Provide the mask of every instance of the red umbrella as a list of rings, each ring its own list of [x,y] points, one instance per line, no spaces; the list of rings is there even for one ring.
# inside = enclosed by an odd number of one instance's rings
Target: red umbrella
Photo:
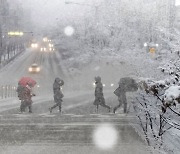
[[[35,86],[36,82],[35,80],[30,77],[23,77],[19,80],[19,84],[23,86],[25,86],[29,83],[32,84],[33,88]]]

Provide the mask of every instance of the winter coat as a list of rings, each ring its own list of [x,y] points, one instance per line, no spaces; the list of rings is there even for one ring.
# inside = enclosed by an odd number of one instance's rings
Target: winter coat
[[[97,98],[103,97],[103,86],[101,82],[96,82],[95,95],[95,97],[99,97]]]
[[[19,100],[23,100],[23,95],[24,87],[19,84],[16,91],[17,91]]]
[[[62,99],[64,96],[61,90],[56,90],[55,94],[54,95],[54,102],[57,103],[62,102]]]
[[[124,85],[119,85],[119,86],[114,92],[115,95],[119,97],[121,97],[119,96],[123,93],[124,95],[126,91],[125,90],[123,86]]]
[[[28,86],[26,86],[23,91],[23,101],[25,101],[27,103],[32,103],[32,96],[34,96],[36,95],[32,93],[32,89]]]
[[[119,82],[119,86],[114,92],[114,93],[118,98],[119,103],[127,104],[126,96],[126,92],[132,92],[137,91],[138,87],[136,81],[133,79],[129,77],[124,77],[126,78],[121,78]]]
[[[101,105],[105,104],[105,100],[104,97],[96,97],[93,104],[96,105]]]
[[[101,82],[96,82],[95,95],[95,100],[93,104],[96,105],[105,104],[105,100],[103,94],[103,86]]]
[[[55,92],[60,90],[60,83],[55,80],[53,84],[53,90],[54,94],[57,93]]]

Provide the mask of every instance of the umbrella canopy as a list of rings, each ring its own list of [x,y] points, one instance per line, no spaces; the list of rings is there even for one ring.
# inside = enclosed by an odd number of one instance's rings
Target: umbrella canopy
[[[138,90],[138,85],[135,80],[129,77],[125,77],[120,79],[119,84],[120,86],[124,87],[124,91],[127,92],[134,92]]]
[[[35,80],[30,77],[22,77],[19,81],[18,83],[23,86],[26,86],[27,84],[31,84],[33,88],[35,86],[36,82]]]

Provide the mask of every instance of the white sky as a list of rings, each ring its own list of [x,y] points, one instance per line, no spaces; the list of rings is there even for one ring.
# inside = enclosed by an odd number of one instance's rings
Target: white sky
[[[180,5],[180,0],[176,0],[176,5]]]
[[[65,1],[69,1],[77,3],[83,3],[87,4],[92,2],[92,0],[24,0],[18,0],[22,2],[23,7],[27,7],[31,9],[32,11],[32,15],[33,21],[37,24],[42,26],[53,25],[57,23],[65,20],[66,22],[69,20],[76,19],[80,17],[83,17],[84,13],[89,7],[90,10],[90,7],[89,6],[85,6],[72,4],[65,4]]]
[[[31,9],[32,11],[32,17],[35,24],[40,26],[45,27],[49,25],[54,25],[59,22],[70,22],[73,20],[79,20],[83,19],[84,15],[84,13],[88,11],[88,9],[91,9],[91,7],[87,6],[71,4],[65,4],[65,2],[69,2],[68,1],[76,3],[87,4],[93,5],[95,1],[96,2],[100,2],[103,0],[14,0],[16,1],[20,1],[24,7],[27,7]],[[176,5],[180,5],[180,0],[176,0]]]

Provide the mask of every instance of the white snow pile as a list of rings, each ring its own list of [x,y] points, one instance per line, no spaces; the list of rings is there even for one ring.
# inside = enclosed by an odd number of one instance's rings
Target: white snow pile
[[[177,99],[180,98],[180,86],[174,85],[175,86],[170,86],[165,92],[164,97],[166,102],[172,102],[172,101]]]

